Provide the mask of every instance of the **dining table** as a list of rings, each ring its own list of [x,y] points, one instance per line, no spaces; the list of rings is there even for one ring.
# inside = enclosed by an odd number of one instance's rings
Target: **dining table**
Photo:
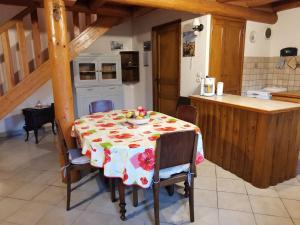
[[[127,186],[135,185],[141,188],[148,188],[152,186],[153,182],[154,167],[155,161],[155,151],[156,141],[162,134],[172,132],[194,130],[198,134],[198,138],[196,160],[196,165],[200,164],[204,159],[202,136],[199,128],[195,125],[159,112],[151,111],[148,112],[150,116],[149,120],[146,124],[137,125],[129,123],[126,116],[129,110],[115,110],[107,112],[100,112],[84,116],[74,121],[71,135],[76,138],[82,150],[82,154],[90,158],[90,164],[94,167],[103,169],[104,176],[110,178],[119,178],[119,182],[124,184],[119,186],[119,195],[121,219],[125,220],[126,205],[125,201],[124,185]]]

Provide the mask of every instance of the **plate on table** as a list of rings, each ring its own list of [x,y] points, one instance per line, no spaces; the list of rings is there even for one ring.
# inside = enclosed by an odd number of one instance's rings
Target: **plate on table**
[[[128,123],[130,123],[134,125],[141,125],[149,123],[150,119],[151,118],[146,118],[144,119],[127,119]]]

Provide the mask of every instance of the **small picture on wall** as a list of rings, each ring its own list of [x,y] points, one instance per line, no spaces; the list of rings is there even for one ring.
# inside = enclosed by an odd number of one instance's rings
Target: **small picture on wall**
[[[151,51],[151,41],[145,41],[144,44],[144,51],[146,52],[147,51]]]
[[[123,43],[121,43],[117,41],[111,41],[111,49],[112,51],[117,50],[122,50],[123,48]]]
[[[195,37],[196,37],[193,31],[189,31],[187,32],[183,32],[183,57],[191,57],[195,56]]]

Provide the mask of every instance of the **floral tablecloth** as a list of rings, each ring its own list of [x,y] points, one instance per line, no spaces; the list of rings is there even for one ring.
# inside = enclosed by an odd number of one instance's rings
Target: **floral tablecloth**
[[[82,148],[82,153],[91,158],[91,166],[104,168],[104,175],[110,177],[121,178],[126,185],[137,185],[141,187],[146,188],[150,186],[153,178],[155,157],[154,159],[156,141],[162,133],[186,130],[190,130],[194,129],[199,135],[196,162],[197,165],[204,160],[203,153],[202,137],[199,128],[194,125],[158,112],[151,112],[150,117],[150,121],[148,124],[135,126],[127,123],[125,115],[128,110],[116,110],[105,113],[97,113],[85,116],[75,121],[72,130],[72,136],[77,137]]]

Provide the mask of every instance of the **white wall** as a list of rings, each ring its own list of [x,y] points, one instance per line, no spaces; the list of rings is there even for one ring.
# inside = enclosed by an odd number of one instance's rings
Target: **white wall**
[[[210,15],[199,17],[200,23],[204,24],[204,29],[200,32],[196,38],[195,43],[195,57],[181,57],[181,79],[180,96],[189,96],[193,94],[200,94],[200,77],[205,77],[207,74],[208,76],[209,62],[210,30],[211,16]],[[193,19],[185,21],[182,22],[182,32],[188,31],[192,30]],[[183,51],[183,40],[182,38],[181,51]]]
[[[282,11],[278,13],[278,19],[277,23],[272,26],[272,34],[271,45],[270,56],[279,56],[280,54],[280,49],[287,47],[297,47],[298,49],[298,54],[300,54],[300,23],[299,25],[300,19],[300,8],[296,8],[290,10]]]
[[[281,48],[290,47],[297,47],[300,52],[300,31],[299,27],[300,15],[300,8],[292,9],[278,12],[278,21],[273,25],[248,21],[247,24],[246,29],[245,52],[245,56],[260,57],[268,57],[279,56]],[[249,41],[250,31],[256,31],[256,42],[252,43]],[[272,35],[270,40],[266,40],[265,36],[265,31],[269,26],[272,31]]]
[[[271,40],[267,40],[265,37],[265,30],[269,27],[271,27],[271,25],[267,24],[249,21],[248,20],[246,24],[245,45],[244,56],[249,57],[264,57],[269,55],[271,44]],[[254,31],[256,34],[256,39],[255,43],[250,42],[250,33]]]

